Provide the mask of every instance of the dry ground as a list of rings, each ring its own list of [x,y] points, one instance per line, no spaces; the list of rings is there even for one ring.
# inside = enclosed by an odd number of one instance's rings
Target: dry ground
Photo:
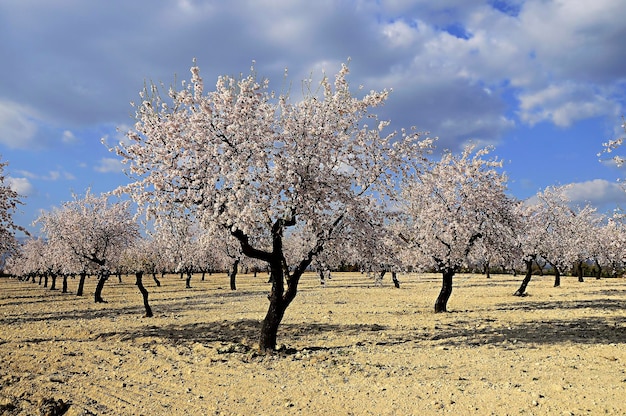
[[[102,293],[108,304],[93,304],[94,279],[88,281],[85,298],[48,290],[37,285],[4,278],[0,279],[0,415],[39,415],[46,401],[70,403],[65,415],[426,415],[443,414],[466,415],[535,415],[626,414],[626,279],[587,279],[583,284],[567,276],[559,289],[552,287],[552,277],[534,277],[524,298],[512,297],[522,277],[458,275],[446,314],[433,314],[432,308],[440,286],[439,275],[400,275],[402,289],[395,289],[388,280],[379,288],[367,277],[357,274],[338,274],[323,288],[313,274],[304,276],[299,293],[287,313],[278,336],[284,350],[273,356],[260,356],[253,350],[267,305],[267,276],[241,275],[238,280],[239,290],[230,292],[226,275],[215,275],[202,282],[195,276],[190,289],[184,289],[184,281],[168,275],[159,289],[145,278],[155,316],[144,319],[140,295],[130,275],[120,284],[112,277]],[[77,282],[70,280],[70,289],[74,293]]]

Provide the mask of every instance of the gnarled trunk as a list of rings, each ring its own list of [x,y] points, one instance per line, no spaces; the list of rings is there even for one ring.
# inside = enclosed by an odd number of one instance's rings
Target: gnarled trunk
[[[151,308],[149,304],[148,299],[149,294],[145,287],[144,287],[142,282],[143,272],[140,271],[135,273],[136,279],[136,284],[141,294],[142,294],[144,307],[146,312],[145,317],[152,317],[153,315]]]
[[[578,279],[579,282],[584,282],[583,271],[583,263],[584,262],[580,261],[578,263],[577,261],[576,267]]]
[[[268,298],[270,302],[266,315],[262,323],[259,344],[260,351],[270,352],[276,350],[277,340],[277,331],[287,308],[295,297],[297,292],[298,277],[293,278],[288,282],[288,286],[286,292],[284,286],[284,277],[285,270],[283,270],[281,261],[279,259],[271,268],[271,273],[272,289]]]
[[[62,287],[62,293],[67,293],[68,289],[68,284],[67,279],[68,281],[68,276],[67,274],[63,274]]]
[[[442,273],[443,278],[442,283],[442,287],[435,304],[435,313],[447,312],[447,303],[450,297],[452,292],[453,282],[453,278],[455,271],[451,268],[445,268]]]
[[[532,265],[533,261],[532,259],[530,260],[524,260],[524,261],[526,265],[526,273],[524,279],[523,279],[521,284],[517,291],[514,294],[514,296],[524,296],[525,294],[526,289],[531,279],[532,275]]]

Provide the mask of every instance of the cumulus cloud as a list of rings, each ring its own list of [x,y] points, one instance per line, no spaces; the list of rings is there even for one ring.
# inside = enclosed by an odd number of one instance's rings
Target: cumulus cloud
[[[544,89],[520,94],[520,116],[522,120],[530,124],[548,120],[561,127],[567,127],[577,120],[589,118],[604,114],[618,114],[620,105],[609,99],[610,94],[601,94],[589,85],[580,85],[569,82],[558,85],[551,85]]]
[[[286,66],[297,83],[321,62],[341,62],[352,56],[355,77],[354,82],[372,88],[392,88],[403,93],[390,98],[394,118],[403,126],[428,123],[428,129],[453,141],[464,142],[471,135],[480,140],[495,141],[511,126],[511,110],[517,110],[522,122],[533,124],[545,120],[564,127],[581,119],[615,112],[626,64],[622,43],[626,30],[622,22],[626,4],[620,0],[599,0],[587,5],[542,0],[471,2],[457,0],[368,2],[251,2],[243,9],[228,3],[183,0],[161,3],[119,2],[113,7],[104,4],[74,4],[63,13],[39,0],[37,8],[17,2],[2,6],[1,11],[12,19],[2,32],[5,39],[21,39],[32,33],[52,33],[56,35],[37,40],[48,54],[22,52],[19,65],[4,65],[0,70],[3,79],[25,79],[32,88],[6,85],[3,94],[32,104],[48,118],[88,124],[123,120],[129,109],[123,104],[135,98],[145,79],[171,83],[173,74],[186,77],[192,57],[196,56],[206,79],[211,82],[220,74],[231,74],[246,70],[252,59],[257,59],[259,73],[277,81]],[[467,114],[445,128],[453,98],[459,103],[452,109],[464,108]],[[501,96],[506,93],[518,96],[520,108],[507,109]],[[24,118],[13,127],[25,137],[34,133]],[[74,26],[58,23],[68,19],[82,22],[89,33],[76,33]],[[209,44],[199,50],[192,39],[209,39]],[[49,79],[43,77],[42,67],[59,76]],[[480,120],[483,128],[467,127],[470,120]],[[124,62],[124,71],[114,70],[117,62]],[[68,54],[79,54],[68,66]],[[572,85],[562,85],[557,79],[569,79]],[[63,140],[74,140],[68,129]],[[477,92],[486,88],[492,92],[487,96]],[[455,88],[428,88],[450,84]],[[118,29],[132,26],[132,31]]]
[[[22,196],[29,196],[34,194],[35,190],[34,186],[30,183],[29,179],[25,177],[7,177],[7,181],[11,189],[16,192]]]
[[[621,183],[612,182],[602,179],[597,179],[588,181],[569,184],[565,191],[565,195],[569,198],[572,203],[584,204],[589,203],[595,206],[609,205],[614,206],[626,204],[626,191]]]

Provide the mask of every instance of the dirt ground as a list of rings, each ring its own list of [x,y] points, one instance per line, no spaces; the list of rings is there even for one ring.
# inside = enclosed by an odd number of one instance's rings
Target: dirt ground
[[[132,277],[111,278],[104,288],[105,305],[93,303],[94,278],[87,281],[85,297],[75,297],[76,281],[70,280],[71,294],[47,290],[38,285],[5,278],[0,279],[0,415],[111,415],[519,415],[626,414],[626,279],[587,279],[583,284],[565,276],[561,288],[554,288],[552,277],[533,277],[526,298],[512,296],[522,277],[457,275],[448,313],[435,314],[432,309],[441,283],[438,275],[400,274],[401,288],[396,290],[388,279],[379,288],[365,275],[336,273],[324,288],[313,274],[304,276],[298,296],[288,310],[278,335],[281,352],[267,357],[255,353],[260,324],[268,305],[266,276],[239,275],[237,292],[230,291],[226,275],[194,276],[191,290],[176,276],[166,276],[161,288],[145,278],[155,316],[144,319],[141,298]]]

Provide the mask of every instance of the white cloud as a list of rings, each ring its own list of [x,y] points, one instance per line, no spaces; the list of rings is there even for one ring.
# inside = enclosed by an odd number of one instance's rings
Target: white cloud
[[[22,196],[29,196],[34,194],[35,190],[34,186],[30,183],[29,179],[25,177],[18,178],[12,177],[7,177],[7,181],[11,189],[17,193]]]
[[[619,110],[619,105],[608,98],[609,94],[601,94],[590,85],[582,85],[569,82],[556,85],[551,85],[543,89],[520,94],[520,118],[531,125],[543,121],[550,121],[561,127],[568,127],[577,120],[598,116],[604,114],[617,114]]]
[[[121,173],[124,167],[123,163],[119,159],[111,158],[102,158],[99,162],[94,168],[97,172],[104,173]]]
[[[572,203],[583,204],[589,203],[595,206],[609,205],[614,206],[622,204],[626,204],[626,191],[620,183],[612,182],[602,179],[596,179],[588,181],[569,184],[565,191],[565,195],[569,198]]]

